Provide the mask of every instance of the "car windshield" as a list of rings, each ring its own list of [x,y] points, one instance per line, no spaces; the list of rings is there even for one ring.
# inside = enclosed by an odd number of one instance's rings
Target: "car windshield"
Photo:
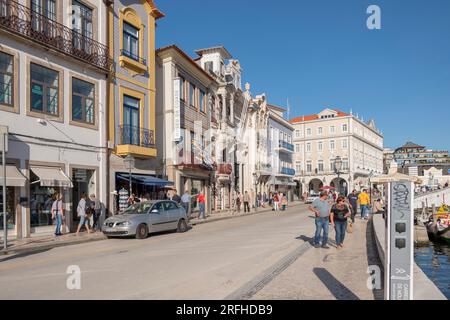
[[[130,206],[126,209],[124,210],[123,214],[144,214],[148,213],[149,209],[151,208],[153,204],[149,202],[146,202],[142,203],[137,203]]]

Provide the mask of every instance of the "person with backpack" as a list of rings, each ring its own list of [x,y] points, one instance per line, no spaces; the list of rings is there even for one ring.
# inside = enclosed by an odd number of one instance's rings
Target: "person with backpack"
[[[345,235],[347,228],[347,219],[351,216],[351,212],[348,205],[346,203],[344,195],[337,198],[336,204],[331,208],[330,221],[332,226],[334,226],[336,234],[336,243],[337,249],[343,248],[344,244]]]
[[[61,228],[63,220],[64,215],[64,211],[62,203],[62,195],[60,194],[56,194],[56,199],[53,203],[51,209],[52,219],[56,221],[56,225],[55,234],[56,236],[60,236],[62,235]]]
[[[81,228],[84,224],[89,234],[90,232],[89,224],[90,220],[89,221],[89,216],[91,213],[91,209],[89,205],[87,204],[86,199],[86,195],[87,194],[83,193],[77,207],[77,215],[80,219],[80,221],[77,229],[76,234],[78,237]]]

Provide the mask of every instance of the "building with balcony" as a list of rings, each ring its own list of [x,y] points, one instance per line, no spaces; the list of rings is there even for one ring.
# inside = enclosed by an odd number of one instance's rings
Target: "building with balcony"
[[[295,170],[293,159],[294,150],[293,137],[294,128],[284,116],[285,109],[274,105],[268,105],[269,115],[267,131],[268,129],[268,137],[269,163],[271,164],[272,172],[271,178],[269,181],[267,191],[270,192],[281,192],[287,194],[289,202],[290,201],[294,200],[294,193],[296,184],[294,180]]]
[[[213,180],[213,210],[234,210],[235,200],[238,192],[243,192],[243,188],[241,176],[243,166],[246,162],[245,157],[241,157],[242,153],[237,150],[244,148],[241,144],[239,137],[243,134],[243,130],[247,116],[247,111],[251,98],[247,90],[243,92],[241,82],[242,70],[239,61],[233,58],[226,48],[221,46],[195,50],[199,57],[195,60],[199,65],[213,77],[218,84],[216,96],[211,104],[212,108],[211,113],[211,127],[214,132],[214,140],[212,153],[214,162],[220,164],[231,165],[232,170],[230,174],[218,174]]]
[[[107,82],[111,68],[111,59],[109,55],[106,28],[107,6],[103,0],[73,0],[67,1],[45,0],[0,0],[0,125],[9,126],[9,151],[7,155],[7,200],[6,204],[9,234],[10,238],[21,238],[39,234],[52,234],[55,230],[51,217],[50,209],[57,193],[63,194],[67,231],[72,230],[78,223],[76,207],[82,193],[95,194],[102,203],[106,204],[107,194],[107,148],[106,144]]]
[[[318,114],[296,117],[290,121],[294,128],[294,159],[296,171],[297,189],[297,194],[301,195],[304,192],[318,192],[322,186],[334,186],[341,194],[346,194],[352,189],[358,190],[369,186],[369,180],[371,176],[375,176],[383,173],[383,134],[375,127],[375,121],[371,120],[367,122],[352,114],[333,109],[325,109]],[[336,159],[340,159],[341,167],[338,174],[335,167]]]
[[[122,189],[129,191],[129,176],[130,170],[132,175],[132,192],[139,196],[156,197],[160,192],[161,184],[142,183],[142,179],[133,179],[134,176],[153,178],[158,175],[157,171],[160,166],[157,160],[156,103],[156,72],[155,41],[156,21],[164,16],[158,9],[152,0],[117,0],[108,8],[108,32],[109,54],[114,61],[113,74],[109,82],[109,112],[108,133],[109,147],[111,152],[109,165],[110,169],[109,178],[110,190],[118,192]],[[116,212],[118,201],[117,197],[110,197],[110,207]],[[159,131],[159,136],[163,139],[164,133]],[[125,163],[124,158],[133,160]],[[147,181],[156,181],[153,179],[143,179]]]
[[[217,167],[217,174],[229,175],[232,170],[231,166],[226,168],[222,165],[216,166],[212,159],[212,139],[211,120],[213,104],[217,99],[216,93],[218,84],[215,79],[182,50],[176,46],[172,45],[157,50],[156,77],[157,81],[156,120],[157,118],[156,131],[165,133],[162,139],[157,140],[158,158],[162,174],[175,183],[175,187],[181,196],[187,190],[193,195],[203,193],[206,197],[206,212],[210,214],[212,205],[212,181]],[[195,198],[193,198],[192,208],[197,211]]]

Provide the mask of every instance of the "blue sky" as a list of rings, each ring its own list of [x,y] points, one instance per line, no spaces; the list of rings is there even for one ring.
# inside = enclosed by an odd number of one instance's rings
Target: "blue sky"
[[[437,149],[450,149],[450,0],[313,0],[229,0],[225,1],[213,0],[155,0],[158,7],[166,14],[165,18],[158,21],[157,36],[157,47],[175,43],[193,57],[195,49],[223,44],[240,63],[244,69],[243,80],[251,83],[253,95],[265,92],[271,103],[285,106],[288,97],[291,105],[291,118],[298,115],[317,113],[326,107],[337,108],[347,112],[351,109],[366,119],[375,118],[377,126],[384,132],[386,147],[398,147],[408,140]],[[381,7],[382,30],[371,30],[366,28],[367,7],[373,3]]]

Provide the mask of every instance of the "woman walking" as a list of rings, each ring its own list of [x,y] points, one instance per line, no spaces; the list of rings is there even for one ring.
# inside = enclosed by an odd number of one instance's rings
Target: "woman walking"
[[[55,233],[56,236],[60,236],[62,235],[61,228],[64,215],[64,213],[62,203],[62,195],[60,194],[56,194],[56,200],[53,202],[51,211],[52,215],[52,220],[53,218],[56,222],[56,226]]]
[[[332,207],[331,211],[330,220],[335,229],[336,235],[336,243],[337,249],[343,248],[344,240],[347,227],[347,220],[351,214],[350,210],[348,206],[345,202],[345,197],[340,195],[337,199],[336,204]]]
[[[278,211],[279,209],[279,198],[278,193],[275,193],[273,197],[274,209],[274,211]]]

